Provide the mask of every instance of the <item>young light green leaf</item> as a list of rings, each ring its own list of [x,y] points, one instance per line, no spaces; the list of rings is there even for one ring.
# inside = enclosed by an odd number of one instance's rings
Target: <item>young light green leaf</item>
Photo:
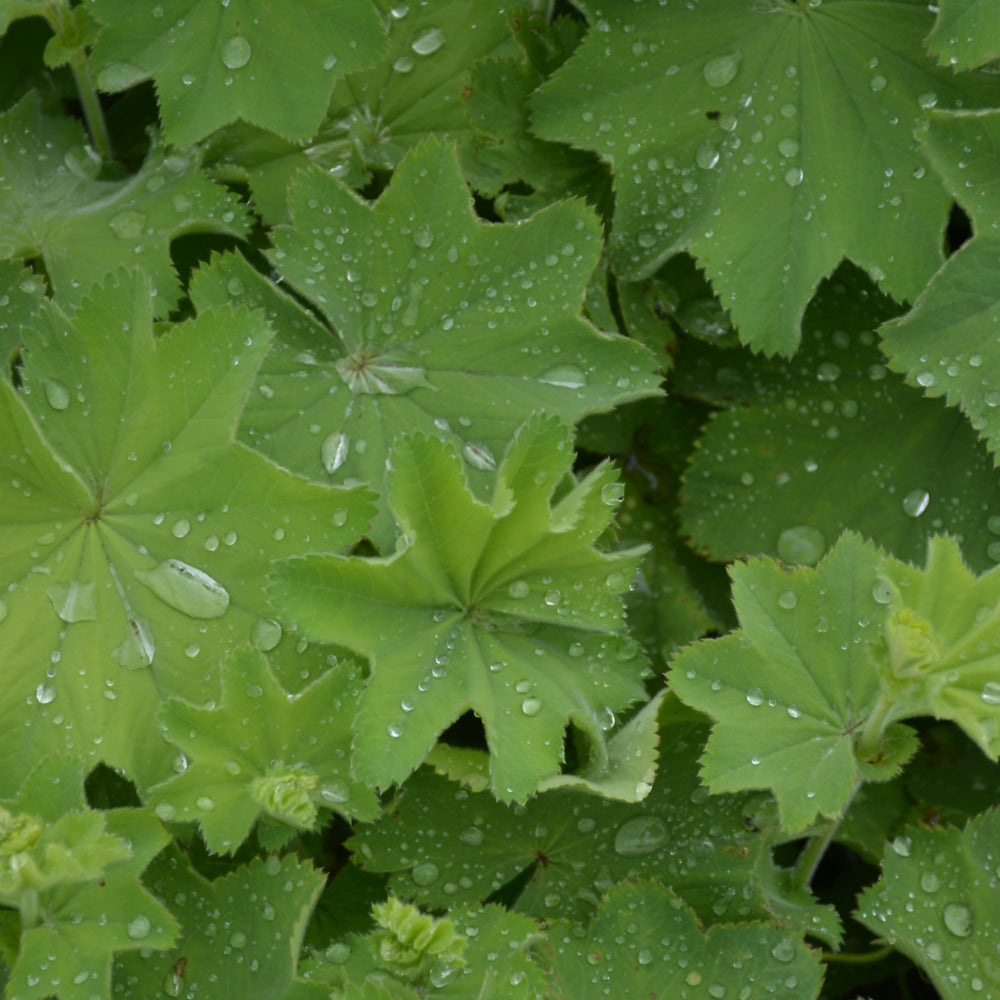
[[[580,788],[556,789],[535,797],[524,808],[502,805],[484,790],[474,793],[423,768],[407,781],[392,808],[372,826],[360,826],[350,845],[366,870],[392,872],[391,887],[398,894],[433,907],[480,901],[500,892],[520,911],[546,920],[557,914],[584,920],[613,883],[632,877],[657,877],[667,881],[694,908],[703,923],[769,917],[771,910],[754,877],[764,847],[770,798],[756,794],[710,796],[697,777],[697,762],[708,729],[702,718],[671,699],[661,711],[661,756],[665,763],[650,792],[640,804],[613,801]],[[812,929],[818,907],[796,915]]]
[[[742,628],[729,635],[687,646],[673,659],[669,685],[682,700],[718,720],[702,761],[702,776],[713,792],[769,787],[777,795],[783,828],[793,833],[804,829],[820,816],[840,817],[860,777],[854,734],[873,710],[880,693],[878,677],[868,656],[867,644],[877,639],[888,611],[876,596],[879,553],[875,546],[847,532],[816,569],[787,570],[766,558],[732,566],[733,598]]]
[[[280,272],[324,311],[341,339],[336,356],[327,341],[286,372],[284,356],[266,377],[272,392],[249,412],[256,447],[310,477],[341,482],[359,479],[381,487],[390,443],[401,434],[419,430],[454,442],[464,454],[474,491],[482,492],[512,434],[534,409],[574,422],[586,413],[657,393],[659,380],[651,353],[629,339],[599,334],[579,316],[585,285],[600,251],[600,224],[583,202],[558,203],[519,226],[485,225],[476,218],[452,148],[430,140],[409,154],[375,207],[366,204],[330,176],[314,171],[301,176],[290,194],[293,226],[275,231],[273,259]],[[394,530],[387,511],[381,511],[373,536],[384,552],[390,547]],[[351,246],[340,244],[343,234],[352,234]]]
[[[728,356],[689,342],[682,351],[675,377],[678,392],[705,393],[708,400],[731,403],[713,414],[685,473],[680,513],[683,528],[698,549],[719,560],[766,552],[787,562],[814,565],[845,528],[858,531],[903,559],[922,560],[928,534],[944,530],[962,536],[965,559],[978,571],[994,565],[996,535],[988,529],[988,514],[1000,511],[1000,490],[991,458],[960,415],[906,387],[897,376],[887,372],[871,331],[894,310],[862,274],[849,266],[823,285],[805,316],[802,349],[791,360],[750,358],[746,352]],[[722,360],[725,380],[715,375]]]
[[[114,972],[115,985],[137,996],[189,997],[193,988],[205,1000],[230,1000],[234,997],[284,997],[294,981],[305,927],[325,880],[323,872],[294,856],[257,858],[211,883],[194,870],[187,858],[173,844],[151,864],[144,879],[154,894],[168,903],[184,930],[172,950],[118,957]]]
[[[818,952],[807,948],[799,935],[790,935],[772,924],[744,923],[733,926],[715,926],[703,931],[694,912],[671,890],[656,882],[631,882],[610,889],[583,938],[578,935],[577,928],[563,921],[551,928],[552,971],[561,995],[580,1000],[604,1000],[608,983],[614,983],[629,997],[716,997],[765,996],[783,1000],[813,1000],[818,994],[823,979]]]
[[[996,223],[1000,206],[1000,111],[932,113],[926,126],[918,134],[935,166],[956,198],[973,218],[976,236],[956,252],[918,300],[911,311],[880,328],[892,369],[907,374],[907,381],[922,388],[927,396],[944,396],[951,405],[960,407],[994,454],[1000,447],[1000,374],[1000,354],[995,331],[1000,318],[1000,300],[993,277],[1000,246]]]
[[[171,947],[179,929],[169,912],[144,889],[138,877],[170,838],[150,812],[136,810],[93,811],[87,808],[83,793],[83,767],[69,758],[48,757],[28,774],[15,799],[0,805],[0,901],[18,911],[19,929],[15,947],[4,954],[10,967],[8,995],[41,1000],[56,991],[67,1000],[81,1000],[110,995],[112,956],[129,950]]]
[[[927,166],[912,132],[923,103],[990,105],[1000,101],[1000,86],[987,74],[959,78],[935,65],[921,47],[933,18],[923,0],[911,0],[886,7],[837,3],[748,5],[741,0],[718,0],[701,4],[637,5],[627,0],[579,3],[592,26],[577,55],[555,74],[532,101],[536,133],[596,151],[615,168],[616,204],[612,252],[619,266],[631,279],[647,276],[680,250],[693,251],[740,330],[741,339],[758,351],[791,355],[798,346],[801,316],[818,283],[846,256],[869,271],[897,299],[914,299],[941,262],[940,234],[948,208],[948,194]]]
[[[43,15],[45,8],[50,7],[50,0],[0,0],[0,37],[4,34],[11,23],[22,18]]]
[[[383,49],[384,32],[371,0],[238,0],[232,6],[211,0],[190,0],[177,12],[168,4],[135,4],[125,0],[92,0],[89,7],[104,26],[92,56],[99,89],[114,93],[151,77],[155,79],[165,137],[174,145],[191,145],[238,117],[295,140],[307,140],[319,127],[337,77],[372,63]]]
[[[54,294],[65,307],[78,304],[91,285],[119,266],[141,266],[151,276],[156,295],[154,314],[164,317],[179,299],[179,284],[168,253],[171,239],[192,232],[214,232],[241,237],[249,230],[248,212],[231,193],[209,182],[200,171],[197,152],[169,153],[154,145],[138,173],[123,180],[98,179],[99,163],[86,151],[84,130],[78,120],[45,115],[37,98],[31,94],[0,116],[0,258],[42,259]]]
[[[379,807],[374,792],[353,780],[348,772],[351,731],[349,723],[356,711],[361,672],[347,664],[338,665],[293,697],[276,681],[264,656],[258,650],[242,650],[233,655],[222,671],[222,702],[217,708],[199,708],[175,698],[162,707],[158,716],[168,739],[182,750],[189,763],[182,773],[149,791],[147,800],[163,820],[198,821],[209,848],[216,853],[234,853],[260,819],[289,828],[315,829],[321,811],[333,810],[349,818],[373,819]]]
[[[960,70],[965,70],[984,65],[1000,57],[1000,9],[990,0],[942,0],[938,6],[935,24],[925,43],[928,51],[937,56],[941,64]]]
[[[634,644],[622,634],[622,592],[628,588],[640,551],[601,553],[591,543],[611,518],[611,509],[601,503],[601,477],[590,476],[555,504],[552,498],[572,459],[569,431],[554,418],[534,418],[521,428],[496,473],[494,500],[489,505],[474,498],[468,490],[462,459],[450,444],[417,435],[401,439],[393,449],[387,479],[389,504],[404,538],[393,556],[367,559],[309,557],[276,564],[271,591],[275,604],[311,638],[344,645],[372,659],[372,673],[356,721],[353,769],[360,780],[382,787],[404,779],[424,758],[440,733],[469,708],[482,718],[490,751],[493,789],[500,798],[524,800],[542,779],[558,771],[566,722],[618,711],[644,695],[640,680],[648,667]]]
[[[977,578],[964,563],[958,542],[950,536],[936,536],[928,542],[926,565],[924,570],[890,558],[878,570],[893,608],[885,627],[885,639],[876,646],[873,655],[885,692],[896,707],[894,718],[926,714],[954,721],[995,762],[1000,754],[1000,625],[1000,566]]]
[[[1000,968],[997,964],[996,945],[1000,931],[1000,895],[997,891],[997,867],[996,846],[1000,839],[1000,810],[994,809],[970,821],[964,830],[952,828],[909,827],[886,848],[882,879],[862,894],[856,916],[860,921],[918,964],[945,1000],[967,1000],[972,997],[988,997],[1000,990]]]
[[[292,475],[233,440],[234,427],[271,333],[260,315],[224,308],[152,338],[150,284],[134,273],[123,273],[99,287],[71,314],[47,301],[24,334],[26,358],[19,391],[0,379],[0,436],[7,443],[0,460],[0,543],[5,563],[0,650],[11,675],[0,702],[1,723],[24,762],[61,749],[123,769],[141,786],[169,775],[169,750],[152,719],[161,700],[172,695],[200,703],[218,696],[218,673],[205,665],[223,660],[228,649],[252,640],[265,649],[294,647],[274,622],[263,588],[265,568],[272,556],[308,547],[333,552],[356,539],[373,507],[365,490],[330,489]],[[8,788],[16,773],[8,771],[0,786]]]

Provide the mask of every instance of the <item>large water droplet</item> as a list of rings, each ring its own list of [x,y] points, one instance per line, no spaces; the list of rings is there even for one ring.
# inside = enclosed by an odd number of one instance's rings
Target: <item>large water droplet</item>
[[[663,847],[668,841],[669,837],[666,825],[659,817],[651,815],[639,815],[625,822],[616,833],[614,844],[616,852],[625,856],[638,856],[648,854]]]
[[[703,169],[708,170],[714,168],[719,161],[720,157],[719,151],[711,142],[706,142],[701,145],[696,153],[695,159],[698,166]]]
[[[70,403],[70,394],[66,386],[61,382],[55,379],[45,379],[43,385],[44,393],[47,401],[54,410],[61,411],[66,410]]]
[[[512,581],[507,590],[512,598],[519,599],[526,597],[530,592],[530,587],[528,583],[522,580]]]
[[[470,825],[462,829],[458,836],[460,841],[471,846],[478,846],[482,844],[484,839],[484,833],[479,827]]]
[[[872,595],[874,600],[878,603],[884,605],[891,603],[893,596],[893,588],[887,581],[879,580],[872,586]]]
[[[146,214],[136,210],[126,210],[113,217],[109,223],[110,227],[119,238],[128,239],[137,239],[145,232],[147,220]]]
[[[981,700],[985,703],[993,706],[1000,705],[1000,682],[996,681],[987,681],[984,685],[981,694]]]
[[[35,696],[36,700],[39,704],[49,704],[56,698],[56,689],[52,686],[43,684],[39,684],[36,688]]]
[[[546,384],[569,389],[578,389],[586,386],[586,376],[582,369],[574,365],[561,365],[549,369],[538,377],[538,381]]]
[[[349,801],[351,797],[350,787],[343,779],[333,778],[326,782],[320,792],[320,797],[327,803],[331,805],[337,805],[345,803]]]
[[[826,540],[822,532],[812,526],[801,525],[787,529],[780,534],[777,543],[777,550],[779,557],[785,562],[810,566],[816,564],[824,554],[826,547]]]
[[[781,608],[788,610],[794,609],[797,605],[798,601],[798,597],[794,591],[789,590],[781,593],[778,598],[778,603]]]
[[[96,591],[96,584],[92,582],[84,583],[75,580],[65,583],[54,583],[48,587],[47,594],[59,618],[68,623],[97,620]]]
[[[721,87],[730,83],[738,73],[742,58],[742,53],[737,50],[714,57],[704,64],[702,72],[705,80],[711,87]]]
[[[754,687],[746,694],[746,700],[752,707],[758,707],[763,704],[765,699],[762,691],[760,688]]]
[[[930,495],[925,489],[916,489],[907,494],[902,503],[904,512],[908,517],[916,518],[923,514],[929,503],[930,499]]]
[[[533,717],[539,714],[542,708],[542,703],[539,698],[530,697],[523,700],[521,707],[523,714],[529,717]]]
[[[486,445],[482,443],[470,442],[465,445],[463,449],[463,453],[468,462],[476,468],[485,471],[494,471],[498,467],[494,456],[490,448]]]
[[[249,42],[241,35],[235,35],[227,40],[222,46],[220,52],[222,61],[228,68],[237,69],[247,65],[252,55],[252,48]]]
[[[331,474],[335,472],[344,464],[349,452],[350,440],[348,435],[343,432],[336,432],[329,435],[323,442],[321,449],[321,457],[322,463],[327,472]]]
[[[155,643],[151,632],[146,622],[140,619],[130,618],[126,628],[126,633],[121,643],[111,651],[112,658],[122,666],[130,670],[143,669],[150,666],[153,661],[155,650]]]
[[[140,914],[129,921],[126,926],[126,930],[129,937],[134,940],[141,940],[146,938],[150,934],[151,928],[151,923],[148,917]]]
[[[201,796],[196,799],[196,805],[198,809],[204,812],[213,812],[216,806],[214,799],[208,796]]]
[[[772,955],[778,960],[782,962],[791,962],[795,956],[795,945],[790,939],[786,938],[780,941],[772,950]]]
[[[420,33],[411,44],[412,50],[419,55],[428,55],[434,53],[444,45],[447,39],[445,34],[440,28],[430,28]]]
[[[202,619],[220,618],[226,613],[230,600],[228,592],[213,578],[199,569],[177,559],[168,559],[149,570],[135,570],[135,576],[167,605],[193,618]]]
[[[415,866],[411,872],[411,878],[415,884],[426,887],[434,883],[438,878],[440,873],[437,865],[432,862],[424,862]]]
[[[413,234],[413,240],[416,245],[421,248],[427,248],[431,247],[434,241],[434,237],[433,232],[430,227],[425,225],[417,228]]]
[[[256,649],[267,652],[277,646],[282,636],[282,627],[277,621],[261,618],[254,624],[251,634],[251,640]]]
[[[973,914],[971,908],[963,903],[954,902],[946,905],[942,912],[942,918],[945,926],[954,936],[962,938],[969,937],[973,932]]]

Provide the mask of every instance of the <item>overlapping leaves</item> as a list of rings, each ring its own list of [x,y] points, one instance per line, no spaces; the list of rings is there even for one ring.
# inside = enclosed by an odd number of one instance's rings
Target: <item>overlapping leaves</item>
[[[271,620],[262,581],[270,557],[306,547],[335,552],[355,539],[372,509],[365,490],[329,489],[294,476],[233,440],[234,427],[271,333],[260,315],[226,308],[179,326],[153,341],[149,280],[124,271],[93,292],[73,314],[47,302],[23,334],[25,345],[20,391],[0,379],[0,435],[6,443],[0,462],[0,540],[5,566],[0,643],[8,678],[0,705],[0,716],[10,749],[29,762],[52,750],[72,751],[83,759],[108,761],[142,783],[167,772],[171,753],[152,721],[164,695],[202,702],[218,695],[216,665],[231,647],[253,641],[292,661],[289,673],[309,666]]]
[[[542,779],[560,769],[564,727],[571,720],[586,732],[598,733],[603,718],[641,697],[645,658],[623,633],[621,593],[628,588],[640,551],[602,553],[593,544],[611,519],[615,499],[603,489],[615,482],[615,471],[605,462],[576,484],[566,479],[573,454],[568,430],[554,418],[533,418],[518,432],[497,472],[491,502],[478,501],[468,490],[461,457],[449,443],[417,435],[401,439],[392,450],[387,482],[389,506],[400,525],[403,540],[394,555],[372,559],[308,557],[278,564],[271,592],[276,605],[311,638],[342,644],[370,658],[373,669],[356,720],[354,772],[361,779],[381,787],[404,779],[424,758],[441,732],[469,708],[482,719],[490,751],[493,792],[501,799],[525,799]]]
[[[817,285],[846,256],[866,269],[897,299],[914,299],[941,262],[940,235],[949,202],[945,190],[928,166],[911,132],[923,105],[997,104],[1000,87],[987,75],[960,78],[934,64],[922,47],[933,18],[922,0],[888,5],[843,2],[747,4],[742,0],[638,5],[624,0],[580,4],[592,28],[579,51],[542,89],[533,103],[535,128],[540,135],[595,150],[615,168],[617,196],[612,250],[619,265],[630,277],[647,276],[672,255],[685,248],[695,253],[739,328],[741,339],[760,351],[792,354],[798,344],[800,318]]]

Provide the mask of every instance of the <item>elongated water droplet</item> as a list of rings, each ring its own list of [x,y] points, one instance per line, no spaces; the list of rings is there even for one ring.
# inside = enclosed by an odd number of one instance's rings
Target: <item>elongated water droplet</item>
[[[722,87],[730,83],[738,73],[742,58],[742,53],[737,50],[719,55],[706,62],[702,70],[705,81],[712,87]]]
[[[96,591],[96,584],[92,582],[84,583],[75,580],[64,583],[54,583],[48,587],[47,593],[59,618],[68,623],[97,620]]]
[[[481,443],[471,442],[465,445],[463,449],[463,453],[468,462],[476,468],[485,471],[494,471],[498,467],[494,456],[491,450],[487,445]]]
[[[230,38],[222,45],[220,54],[223,62],[228,68],[237,69],[247,65],[252,55],[252,48],[249,42],[241,35],[237,35]]]
[[[331,434],[324,440],[321,450],[321,459],[324,467],[328,473],[333,474],[343,465],[349,453],[350,441],[349,436],[343,432],[336,432]]]
[[[177,559],[168,559],[149,570],[135,570],[135,576],[167,605],[193,618],[202,619],[220,618],[226,613],[230,600],[228,592],[213,578],[199,569]]]
[[[563,388],[576,389],[584,387],[587,381],[586,375],[582,369],[574,365],[561,365],[550,369],[539,376],[538,381],[547,384]]]
[[[659,817],[651,815],[639,815],[625,822],[616,833],[614,844],[616,852],[625,856],[639,856],[651,853],[661,848],[668,842],[669,836],[667,826]]]
[[[995,706],[1000,704],[1000,682],[996,681],[987,681],[984,685],[981,694],[981,700],[986,704]]]
[[[143,669],[150,666],[153,661],[155,650],[154,640],[147,623],[140,619],[130,618],[126,627],[126,633],[121,643],[111,651],[112,658],[122,666],[130,670]]]
[[[121,62],[113,62],[104,67],[98,74],[96,81],[98,89],[108,92],[115,92],[127,89],[146,78],[148,74],[133,65]]]
[[[930,495],[925,489],[916,489],[908,493],[902,502],[903,510],[906,515],[913,518],[917,518],[926,510],[930,500]]]
[[[708,170],[714,168],[719,161],[720,157],[719,151],[711,142],[706,142],[700,146],[696,153],[695,159],[698,166],[703,169]]]
[[[61,411],[66,410],[70,403],[70,395],[66,386],[61,382],[55,379],[45,379],[43,385],[44,393],[47,401],[54,410]]]
[[[419,55],[428,55],[434,53],[444,45],[447,39],[445,34],[440,28],[430,28],[420,33],[411,44],[412,50]]]

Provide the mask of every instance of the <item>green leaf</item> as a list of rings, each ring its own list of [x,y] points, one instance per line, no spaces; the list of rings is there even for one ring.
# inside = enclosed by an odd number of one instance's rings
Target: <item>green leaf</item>
[[[976,236],[959,249],[930,284],[910,312],[880,328],[892,369],[907,374],[907,381],[922,388],[927,396],[944,396],[951,405],[960,407],[994,453],[1000,448],[1000,417],[996,409],[1000,399],[1000,350],[997,346],[995,331],[1000,318],[1000,301],[993,278],[1000,247],[996,221],[1000,206],[1000,112],[931,113],[929,124],[918,133],[937,171],[942,174],[950,190],[973,218]]]
[[[929,540],[924,570],[895,560],[885,560],[878,573],[891,595],[892,611],[887,622],[884,641],[872,653],[884,688],[896,706],[894,717],[929,713],[940,719],[951,719],[995,762],[1000,754],[1000,613],[1000,566],[977,578],[964,563],[957,540],[947,536],[937,536]]]
[[[172,695],[200,703],[219,696],[216,665],[232,647],[251,641],[294,654],[294,641],[282,638],[264,594],[264,576],[270,557],[305,547],[332,552],[354,541],[372,509],[365,490],[332,490],[292,475],[233,440],[234,427],[271,333],[260,315],[228,308],[208,313],[152,339],[150,284],[135,273],[122,273],[100,286],[71,314],[48,301],[23,333],[26,346],[20,393],[0,379],[0,434],[6,445],[0,460],[0,541],[8,584],[3,597],[0,651],[11,677],[0,702],[0,721],[21,761],[32,762],[47,752],[65,751],[122,769],[141,785],[167,776],[170,753],[152,719],[160,701]],[[15,776],[9,770],[0,784],[7,789]]]
[[[115,970],[115,988],[136,996],[189,997],[193,991],[207,1000],[229,1000],[234,996],[268,1000],[286,996],[295,975],[305,925],[324,883],[324,874],[294,856],[258,858],[213,882],[202,878],[175,847],[169,848],[149,867],[145,880],[155,894],[169,904],[183,927],[182,935],[172,950],[143,955],[128,954],[118,959]]]
[[[21,326],[27,323],[43,299],[45,289],[44,282],[35,276],[31,271],[14,261],[0,260],[0,301],[5,302],[0,317],[0,358],[8,370],[21,343]],[[9,369],[4,375],[10,375]]]
[[[964,830],[911,827],[885,851],[882,879],[860,897],[856,918],[918,964],[945,1000],[964,1000],[1000,990],[1000,970],[996,957],[996,944],[1000,930],[1000,896],[997,892],[996,845],[1000,840],[1000,810],[994,809],[970,821]]]
[[[138,5],[125,0],[91,0],[90,7],[104,27],[92,56],[99,88],[113,93],[150,77],[155,79],[165,137],[175,145],[190,145],[238,117],[291,139],[308,140],[321,122],[337,77],[375,61],[382,49],[385,34],[370,0],[238,0],[230,6],[210,0],[186,0],[180,5]]]
[[[620,884],[609,891],[583,938],[574,932],[578,929],[562,922],[550,930],[553,972],[562,994],[575,1000],[595,1000],[606,997],[607,983],[622,984],[630,997],[693,997],[701,995],[700,986],[707,985],[707,996],[730,997],[764,995],[782,1000],[811,1000],[818,995],[822,977],[818,953],[805,947],[801,939],[787,934],[773,925],[757,923],[712,927],[703,932],[693,911],[674,892],[652,881]]]
[[[15,799],[0,807],[0,898],[19,911],[16,944],[5,956],[12,968],[8,995],[26,998],[48,998],[57,986],[59,996],[74,1000],[110,995],[112,955],[135,949],[171,947],[179,928],[171,916],[139,883],[140,873],[170,839],[149,811],[136,810],[90,811],[83,798],[83,767],[70,759],[52,757],[44,759],[26,778]]]
[[[741,339],[758,351],[792,354],[798,345],[801,316],[817,285],[846,256],[867,270],[897,299],[914,299],[941,262],[940,236],[949,203],[944,188],[928,169],[912,131],[923,104],[997,104],[1000,86],[985,74],[960,79],[933,64],[921,47],[932,18],[923,0],[882,5],[841,2],[806,5],[786,1],[750,6],[739,0],[662,7],[609,0],[579,3],[592,27],[576,56],[553,76],[532,103],[536,133],[596,151],[615,168],[616,202],[612,255],[629,278],[646,277],[677,251],[689,250],[697,257],[740,330]]]
[[[702,763],[702,777],[713,792],[771,788],[778,799],[783,827],[791,833],[803,830],[821,815],[836,819],[844,811],[860,778],[854,733],[872,712],[880,693],[878,677],[868,657],[867,643],[876,640],[887,611],[877,598],[879,553],[875,546],[847,532],[816,569],[787,570],[766,558],[732,566],[733,598],[742,627],[730,635],[686,646],[673,660],[669,684],[681,699],[717,720]]]
[[[926,48],[938,58],[940,63],[959,70],[964,70],[983,65],[1000,57],[1000,9],[988,0],[941,0],[933,29],[926,40]]]
[[[20,19],[35,16],[44,16],[45,12],[51,5],[51,0],[0,0],[0,35],[2,35],[13,22]]]
[[[962,537],[965,559],[979,571],[995,564],[990,547],[997,537],[988,530],[988,512],[1000,511],[1000,491],[990,457],[960,415],[904,386],[899,378],[887,372],[871,331],[891,312],[887,301],[852,267],[824,284],[806,315],[803,347],[792,360],[750,358],[745,351],[720,353],[689,342],[681,353],[675,378],[677,391],[703,393],[713,402],[731,396],[736,404],[713,414],[685,473],[681,512],[682,526],[697,548],[719,560],[764,552],[788,562],[814,564],[845,528],[858,531],[905,560],[922,560],[928,535],[945,530]]]
[[[392,872],[391,890],[432,907],[479,901],[498,894],[521,912],[550,920],[555,914],[584,920],[610,885],[630,877],[657,877],[669,883],[695,909],[702,923],[770,916],[770,907],[755,880],[755,868],[764,846],[767,806],[761,794],[710,796],[698,780],[696,765],[707,731],[703,719],[674,702],[661,710],[661,773],[643,802],[636,804],[610,800],[577,788],[548,791],[518,808],[497,803],[486,791],[471,792],[423,769],[406,782],[386,816],[370,826],[360,828],[349,844],[367,870]]]
[[[332,669],[295,696],[288,694],[275,679],[264,656],[256,650],[242,650],[233,655],[222,671],[222,702],[217,708],[200,708],[174,698],[160,710],[159,718],[168,739],[181,749],[190,763],[183,773],[152,789],[147,799],[163,820],[198,821],[210,849],[216,853],[233,853],[249,833],[254,823],[262,818],[290,827],[315,828],[321,811],[334,810],[349,818],[373,819],[379,808],[374,793],[349,777],[348,766],[351,736],[349,720],[355,714],[361,681],[358,670],[345,663]],[[303,733],[314,733],[314,739],[302,740]]]
[[[42,259],[55,296],[66,306],[77,305],[93,283],[121,265],[140,266],[151,276],[156,295],[154,315],[165,316],[179,301],[179,284],[168,254],[170,240],[190,232],[213,232],[243,237],[248,229],[248,212],[231,193],[208,182],[199,169],[197,153],[167,153],[155,145],[137,174],[120,181],[97,178],[99,164],[87,150],[84,130],[77,120],[45,115],[37,98],[30,94],[0,117],[0,258]]]
[[[475,217],[451,147],[431,140],[409,155],[375,207],[364,203],[335,180],[316,171],[301,176],[290,195],[294,226],[275,230],[273,259],[281,274],[323,310],[338,335],[299,357],[277,356],[273,373],[265,368],[269,394],[257,397],[245,418],[257,448],[311,477],[341,482],[360,480],[382,487],[389,446],[401,433],[419,431],[451,440],[464,452],[473,489],[479,494],[492,483],[490,474],[516,428],[536,409],[573,423],[586,413],[657,393],[659,380],[649,351],[624,338],[599,334],[579,316],[585,284],[601,250],[598,219],[580,202],[560,203],[517,226],[485,225]],[[372,536],[385,552],[393,539],[391,518],[383,509]],[[265,298],[263,280],[242,275],[240,284]]]
[[[568,720],[599,720],[641,698],[645,659],[623,634],[621,594],[627,588],[640,552],[601,553],[591,544],[612,517],[601,491],[614,473],[603,465],[554,503],[553,494],[573,458],[568,430],[553,418],[534,418],[521,429],[498,468],[493,503],[478,502],[467,489],[462,460],[450,444],[416,435],[401,439],[393,449],[387,476],[389,505],[403,532],[403,542],[393,556],[368,559],[310,557],[276,564],[271,592],[275,603],[312,638],[342,644],[372,659],[372,673],[355,722],[353,773],[368,784],[385,786],[402,780],[422,761],[440,733],[469,708],[482,718],[490,751],[493,789],[500,798],[524,800],[543,778],[557,772],[562,756],[562,734]]]

